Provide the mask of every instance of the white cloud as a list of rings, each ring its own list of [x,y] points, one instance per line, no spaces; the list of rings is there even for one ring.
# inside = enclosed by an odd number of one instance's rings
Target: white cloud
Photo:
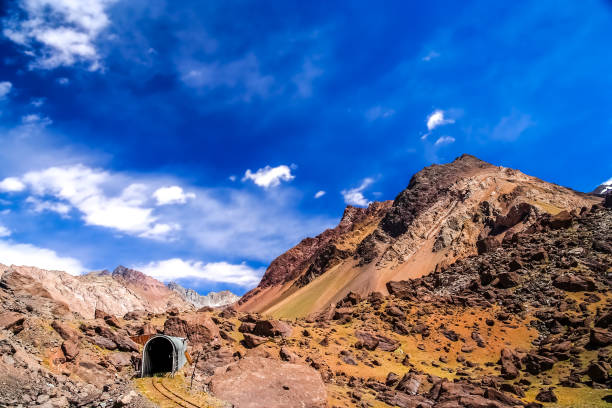
[[[110,228],[130,234],[150,238],[162,239],[179,227],[175,224],[157,223],[157,217],[152,214],[153,209],[143,206],[147,198],[145,191],[147,186],[137,183],[131,184],[124,188],[118,196],[109,196],[105,191],[104,187],[108,185],[114,187],[121,182],[121,177],[105,171],[94,169],[81,165],[60,167],[53,167],[40,171],[27,172],[19,181],[28,186],[35,198],[42,200],[41,210],[47,209],[66,214],[65,206],[69,205],[79,210],[86,224]],[[49,203],[48,197],[54,198],[53,204]]]
[[[39,98],[33,98],[30,103],[34,106],[36,107],[40,107],[41,106],[45,103],[46,99],[47,98],[41,97]]]
[[[47,126],[53,123],[51,119],[47,117],[43,117],[38,114],[34,113],[35,114],[28,114],[22,117],[22,123],[25,125],[33,125],[40,126],[42,127]]]
[[[168,187],[163,187],[156,190],[153,194],[153,196],[156,200],[158,205],[178,204],[182,204],[186,203],[188,199],[195,199],[195,193],[185,193],[181,187],[177,186],[170,186]]]
[[[433,59],[437,58],[441,55],[439,53],[434,50],[431,50],[427,55],[422,58],[422,61],[428,62],[432,60]]]
[[[85,272],[86,268],[77,259],[59,256],[56,252],[49,249],[41,248],[28,244],[23,244],[0,240],[0,263],[8,265],[33,266],[45,269],[65,271],[71,274],[75,275]]]
[[[71,210],[71,206],[67,204],[59,202],[47,201],[43,200],[33,197],[27,197],[26,202],[32,205],[35,212],[39,213],[47,211],[55,212],[65,217]]]
[[[316,199],[323,197],[326,193],[325,191],[321,190],[317,192],[314,196],[315,200]]]
[[[228,177],[229,180],[233,182],[235,182],[237,179],[238,178],[234,175],[232,175]]]
[[[436,110],[430,114],[427,118],[427,127],[430,132],[435,128],[447,124],[452,124],[456,120],[445,117],[445,112],[441,110]]]
[[[439,138],[438,138],[434,144],[436,146],[440,146],[450,144],[454,143],[456,139],[450,136],[443,136]]]
[[[61,77],[57,79],[58,84],[65,86],[69,84],[70,82],[71,81],[67,78],[65,77]]]
[[[1,224],[0,225],[0,237],[7,237],[11,235],[12,233],[8,228]]]
[[[262,74],[260,71],[258,59],[254,54],[249,54],[241,59],[225,63],[213,62],[209,63],[193,62],[180,64],[179,69],[183,72],[182,79],[185,84],[194,88],[211,89],[222,87],[237,89],[241,92],[241,98],[245,101],[249,101],[253,96],[268,97],[275,78],[271,76]]]
[[[323,74],[323,70],[314,65],[311,60],[306,60],[303,65],[301,72],[293,77],[293,81],[297,88],[298,94],[302,97],[307,98],[312,95],[312,84],[315,79],[319,77]]]
[[[117,0],[90,0],[86,1],[64,0],[26,0],[17,3],[20,9],[12,9],[9,14],[4,20],[4,27],[3,34],[12,41],[22,47],[25,54],[34,57],[32,68],[51,69],[63,66],[71,66],[78,62],[87,63],[92,71],[100,68],[100,58],[95,45],[95,41],[110,22],[105,10]]]
[[[17,178],[13,177],[8,177],[0,181],[0,192],[19,192],[24,190],[26,186],[22,181]]]
[[[359,187],[354,188],[346,190],[342,190],[341,193],[343,195],[345,203],[350,205],[361,206],[368,206],[370,202],[363,194],[363,191],[375,181],[371,178],[365,178]]]
[[[104,227],[114,231],[149,239],[164,240],[182,239],[201,254],[227,256],[231,259],[247,259],[267,262],[297,243],[306,236],[315,235],[337,223],[336,219],[323,216],[305,216],[297,210],[297,203],[303,196],[291,187],[275,190],[273,194],[236,188],[203,188],[192,186],[184,189],[194,193],[195,197],[179,207],[172,205],[155,206],[155,199],[150,196],[157,189],[164,186],[185,185],[179,181],[168,177],[156,178],[137,178],[128,174],[111,172],[82,165],[48,167],[42,170],[26,172],[23,176],[12,180],[22,183],[30,198],[23,200],[35,211],[54,211],[62,216],[73,215],[88,225]],[[8,187],[15,188],[14,183],[4,182]]]
[[[520,112],[513,111],[510,115],[503,117],[493,130],[491,138],[500,140],[511,141],[515,140],[527,129],[535,124],[529,115],[518,113]]]
[[[257,185],[264,188],[275,187],[280,185],[281,181],[291,181],[296,177],[291,174],[291,168],[286,165],[282,165],[275,167],[270,167],[269,165],[264,168],[258,169],[254,174],[250,169],[246,170],[245,174],[242,181],[251,180]]]
[[[383,118],[387,118],[392,116],[395,114],[395,110],[381,107],[382,106],[375,106],[366,111],[365,116],[368,121],[372,121]]]
[[[244,263],[240,264],[232,264],[225,262],[204,263],[199,261],[189,260],[185,260],[178,258],[174,258],[166,260],[151,262],[147,264],[133,266],[133,268],[141,271],[155,278],[165,282],[186,278],[234,284],[248,287],[256,285],[259,281],[264,271],[263,268],[255,269],[250,267]]]
[[[10,92],[12,88],[12,83],[8,81],[4,81],[0,82],[0,99],[4,99]]]

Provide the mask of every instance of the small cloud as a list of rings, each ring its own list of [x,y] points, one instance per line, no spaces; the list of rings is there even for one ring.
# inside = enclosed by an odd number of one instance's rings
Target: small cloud
[[[67,78],[65,77],[61,77],[57,79],[58,84],[65,86],[69,84],[70,82],[71,81]]]
[[[293,77],[293,81],[297,87],[298,95],[304,98],[309,98],[312,94],[312,84],[315,79],[319,77],[323,74],[323,70],[314,65],[311,60],[306,60],[303,65],[301,72]]]
[[[47,98],[41,97],[39,98],[33,98],[30,103],[32,105],[36,107],[40,107],[41,106],[45,103],[46,99]]]
[[[384,118],[388,118],[394,115],[395,114],[395,110],[386,108],[380,106],[376,106],[371,108],[366,111],[365,116],[368,121],[374,121],[378,119]]]
[[[435,146],[439,146],[451,144],[455,142],[455,138],[454,138],[450,136],[443,136],[439,138],[438,138],[434,144]]]
[[[8,81],[4,81],[0,82],[0,99],[3,99],[11,92],[12,88],[12,83]]]
[[[180,69],[182,73],[181,78],[184,83],[190,87],[202,89],[214,89],[224,87],[238,91],[242,100],[248,103],[255,95],[264,98],[269,96],[273,87],[275,80],[273,76],[263,74],[260,69],[260,65],[257,57],[251,53],[238,60],[232,61],[224,64],[216,62],[214,63],[187,63],[181,64]]]
[[[275,167],[270,167],[269,165],[264,168],[259,169],[254,173],[249,169],[246,171],[242,181],[251,180],[257,185],[266,189],[270,187],[275,187],[280,185],[281,181],[291,181],[296,177],[291,174],[291,168],[286,165],[282,165]]]
[[[30,114],[26,115],[21,118],[24,125],[34,125],[43,126],[41,127],[47,126],[53,123],[51,119],[47,117],[42,117],[38,114],[34,113],[35,114]]]
[[[366,207],[371,202],[363,196],[363,191],[375,181],[371,178],[365,178],[359,187],[354,188],[346,190],[342,190],[341,193],[343,197],[346,204]]]
[[[234,175],[232,175],[228,177],[229,180],[233,182],[235,182],[237,179],[238,178]]]
[[[427,54],[427,55],[422,58],[422,62],[423,61],[427,62],[439,57],[440,55],[439,53],[433,50]]]
[[[247,287],[257,285],[263,272],[263,268],[254,269],[244,263],[238,264],[232,264],[225,262],[204,263],[200,261],[189,260],[185,260],[178,258],[173,258],[165,260],[152,262],[146,264],[133,266],[134,269],[140,270],[149,275],[164,282],[187,278],[215,282],[220,282],[238,285]]]
[[[0,224],[0,237],[7,237],[11,235],[11,231],[6,227],[4,225]]]
[[[529,115],[524,114],[514,111],[510,115],[503,117],[493,130],[491,137],[498,140],[512,141],[517,139],[524,131],[535,124]]]
[[[13,177],[9,177],[0,181],[0,192],[19,192],[24,190],[26,186],[22,181],[17,178]]]
[[[326,193],[326,191],[321,190],[317,192],[314,196],[315,200],[316,199],[323,197]]]
[[[195,199],[195,193],[185,193],[181,187],[177,186],[170,186],[168,187],[163,187],[156,190],[153,194],[153,196],[156,200],[158,205],[178,204],[182,204],[186,203],[188,199]]]
[[[153,227],[149,229],[138,235],[140,237],[159,240],[168,240],[170,233],[177,231],[181,229],[180,225],[175,223],[170,224],[156,223]]]
[[[441,110],[436,110],[430,114],[427,118],[427,127],[430,132],[437,127],[447,124],[451,124],[455,122],[455,120],[445,116],[445,112]]]

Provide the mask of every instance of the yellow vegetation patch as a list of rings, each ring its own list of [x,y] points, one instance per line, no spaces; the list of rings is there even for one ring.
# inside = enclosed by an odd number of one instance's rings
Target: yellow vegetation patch
[[[173,408],[177,406],[171,399],[181,400],[171,393],[173,393],[190,402],[203,408],[215,408],[224,406],[223,402],[205,393],[189,389],[189,381],[185,376],[184,372],[180,372],[173,376],[168,375],[135,379],[134,382],[135,388],[143,395],[162,408]]]

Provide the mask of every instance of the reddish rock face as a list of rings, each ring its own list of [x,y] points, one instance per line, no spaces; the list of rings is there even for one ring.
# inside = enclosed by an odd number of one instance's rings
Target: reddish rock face
[[[335,251],[335,243],[346,233],[352,229],[355,225],[372,220],[376,222],[380,220],[391,206],[391,201],[373,203],[367,208],[362,208],[347,206],[343,216],[338,226],[332,229],[328,229],[321,234],[314,238],[307,238],[291,249],[277,258],[271,263],[257,288],[244,295],[238,303],[243,304],[258,293],[261,289],[286,283],[296,279],[304,270],[310,270],[310,278],[302,281],[302,285],[308,283],[310,279],[323,272],[341,258],[347,258],[349,254]],[[314,265],[314,268],[307,268],[308,265]]]
[[[313,408],[326,407],[326,392],[324,384],[319,373],[312,368],[307,366],[287,363],[276,360],[258,357],[247,357],[232,364],[213,376],[209,387],[216,397],[232,404],[237,408],[301,408],[306,407]]]
[[[185,337],[193,344],[211,342],[219,337],[219,330],[218,328],[208,315],[200,313],[181,316],[173,316],[168,318],[164,325],[164,334],[179,337]]]

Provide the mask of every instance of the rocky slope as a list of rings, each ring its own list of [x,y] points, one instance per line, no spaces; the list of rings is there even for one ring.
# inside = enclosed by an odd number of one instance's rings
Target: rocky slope
[[[158,281],[140,272],[120,266],[111,273],[107,271],[95,272],[79,276],[73,276],[61,271],[50,271],[33,267],[0,265],[0,286],[11,293],[13,300],[29,304],[36,302],[40,304],[30,306],[39,309],[44,305],[44,309],[51,315],[61,312],[65,314],[75,313],[85,318],[93,318],[95,310],[98,309],[113,315],[123,315],[128,312],[138,310],[156,312],[162,312],[175,307],[181,310],[189,310],[194,308],[177,294]]]
[[[580,209],[601,202],[600,198],[579,193],[524,174],[517,170],[495,166],[468,155],[463,155],[451,163],[427,167],[413,176],[407,188],[398,195],[393,202],[372,203],[367,209],[348,207],[339,225],[314,238],[307,238],[271,263],[257,288],[246,294],[239,302],[239,310],[266,313],[281,317],[306,316],[340,300],[350,291],[363,295],[376,291],[387,294],[386,282],[391,280],[414,279],[449,265],[456,261],[501,244],[505,236],[528,229],[540,214],[555,215]]]
[[[238,301],[241,298],[228,290],[217,292],[210,292],[206,295],[201,295],[192,289],[187,289],[174,282],[169,282],[167,287],[178,294],[182,299],[198,308],[205,307],[219,307],[232,304]]]
[[[316,315],[287,321],[227,308],[185,312],[173,310],[164,313],[134,312],[112,317],[98,309],[93,318],[84,318],[49,306],[49,297],[43,290],[24,297],[15,296],[12,290],[0,285],[0,406],[89,407],[138,407],[171,406],[158,389],[162,386],[199,406],[247,408],[265,406],[269,408],[318,407],[432,408],[605,407],[612,401],[612,295],[609,288],[612,263],[612,210],[598,204],[574,213],[535,214],[528,227],[507,232],[498,245],[484,245],[470,256],[437,268],[433,273],[412,280],[387,281],[388,296],[376,291],[364,296],[351,292]],[[186,337],[192,361],[173,377],[136,379],[142,347],[129,338],[157,333]]]

